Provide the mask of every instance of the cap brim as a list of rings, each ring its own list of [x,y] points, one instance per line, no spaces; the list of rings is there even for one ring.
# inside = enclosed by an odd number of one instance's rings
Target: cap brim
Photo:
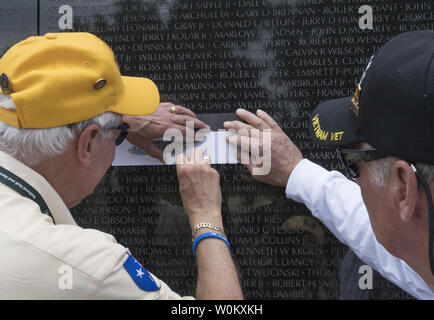
[[[123,115],[140,116],[152,114],[156,111],[160,102],[160,97],[158,89],[154,82],[147,78],[131,77],[123,76],[124,89],[124,93],[120,101],[114,106],[109,109],[109,111]]]
[[[312,139],[319,145],[325,147],[334,148],[351,145],[363,141],[354,131],[353,126],[353,121],[354,115],[350,108],[352,97],[347,97],[334,100],[330,100],[322,103],[313,111],[310,126]]]

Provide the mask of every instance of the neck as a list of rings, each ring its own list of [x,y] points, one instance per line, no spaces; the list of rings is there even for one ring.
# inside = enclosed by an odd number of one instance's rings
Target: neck
[[[420,232],[420,237],[413,241],[408,241],[407,244],[411,243],[414,244],[406,250],[396,254],[400,258],[403,260],[419,275],[434,294],[434,276],[431,270],[428,252],[428,236],[423,236],[426,233]]]
[[[423,264],[424,268],[421,268],[420,274],[433,293],[434,293],[434,265],[432,269],[431,267],[430,254],[430,250],[433,250],[434,243],[429,243],[434,240],[434,239],[431,239],[430,235],[433,236],[432,234],[434,230],[432,230],[434,222],[432,221],[434,212],[432,212],[433,208],[434,190],[432,183],[430,185],[426,184],[424,188],[426,193],[426,198],[425,202],[427,203],[427,212],[428,210],[427,216],[429,217],[427,225],[428,225],[427,237],[423,241],[426,245],[420,247],[424,248],[424,254],[422,251],[421,255],[424,259],[425,263]]]
[[[419,264],[413,264],[411,265],[409,264],[412,269],[420,276],[431,290],[434,294],[434,275],[432,274],[428,259],[425,260],[427,261]],[[410,261],[415,261],[414,259],[412,260],[407,260]],[[424,254],[427,255],[426,251]]]
[[[76,172],[76,168],[72,159],[73,155],[69,154],[69,152],[65,152],[65,153],[46,159],[39,164],[31,168],[42,175],[59,195],[62,199],[67,207],[71,208],[78,204],[81,200],[79,196],[78,187],[75,183],[74,176],[70,172]]]

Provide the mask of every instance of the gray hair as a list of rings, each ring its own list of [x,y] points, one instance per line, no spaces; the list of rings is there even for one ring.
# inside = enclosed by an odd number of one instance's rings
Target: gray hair
[[[394,163],[401,159],[394,157],[387,157],[379,160],[371,161],[371,170],[370,181],[379,187],[383,187],[389,175],[392,167]],[[415,166],[416,168],[426,180],[428,184],[433,185],[434,183],[434,166],[432,165],[424,164],[420,163],[416,163]]]
[[[102,130],[103,137],[111,137],[114,131],[103,130],[107,128],[113,128],[119,125],[122,120],[122,115],[106,112],[92,119],[77,123],[72,126],[64,126],[51,128],[37,129],[19,129],[8,125],[0,121],[0,150],[31,167],[35,166],[47,158],[62,154],[68,147],[71,142],[75,139],[76,135],[92,123],[96,123]],[[13,100],[7,96],[0,94],[0,106],[6,109],[12,110],[16,110]]]

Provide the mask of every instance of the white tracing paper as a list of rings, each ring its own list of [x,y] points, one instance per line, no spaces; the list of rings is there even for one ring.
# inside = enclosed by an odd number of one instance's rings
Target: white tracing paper
[[[233,133],[225,130],[220,130],[218,131],[211,131],[202,137],[203,142],[197,140],[194,144],[195,147],[201,147],[204,152],[206,152],[211,159],[211,164],[236,164],[240,162],[237,159],[237,147],[227,142],[225,138]],[[144,151],[125,140],[121,145],[116,148],[115,158],[111,166],[147,166],[170,165],[174,165],[176,156],[175,152],[172,152],[169,157],[169,161],[166,163],[161,162],[159,159],[152,157]],[[189,154],[193,148],[184,146],[183,151],[185,154]],[[165,144],[170,148],[171,141],[167,141]],[[155,142],[158,143],[162,142],[162,139]]]

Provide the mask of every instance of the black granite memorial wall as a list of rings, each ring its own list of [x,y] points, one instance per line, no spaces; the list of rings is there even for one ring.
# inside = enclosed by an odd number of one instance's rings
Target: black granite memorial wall
[[[124,1],[116,0],[77,1],[69,0],[40,0],[38,26],[40,33],[66,31],[91,32],[103,39],[113,50],[124,75],[150,77],[169,100],[181,104],[199,114],[231,113],[240,107],[253,111],[261,109],[271,114],[299,147],[307,158],[329,169],[342,170],[335,153],[320,148],[310,140],[308,120],[313,109],[320,101],[352,95],[355,85],[374,51],[399,33],[420,29],[434,29],[433,1],[311,0],[201,0]],[[365,264],[334,237],[302,204],[286,199],[284,189],[268,186],[254,181],[242,165],[219,165],[215,168],[221,173],[224,224],[238,268],[245,297],[251,299],[412,299],[408,295],[374,272],[372,288],[362,289],[365,273],[359,269]],[[175,166],[111,167],[94,194],[72,211],[77,223],[85,228],[95,228],[114,235],[144,266],[181,295],[195,295],[196,265],[191,250],[191,234],[178,191]],[[11,21],[9,26],[0,25],[1,33],[11,27],[25,30],[28,26],[27,19]],[[369,11],[358,11],[365,4],[372,8],[372,28],[362,29],[370,23],[365,18]],[[33,7],[23,11],[35,12]],[[0,15],[6,14],[3,7]]]

